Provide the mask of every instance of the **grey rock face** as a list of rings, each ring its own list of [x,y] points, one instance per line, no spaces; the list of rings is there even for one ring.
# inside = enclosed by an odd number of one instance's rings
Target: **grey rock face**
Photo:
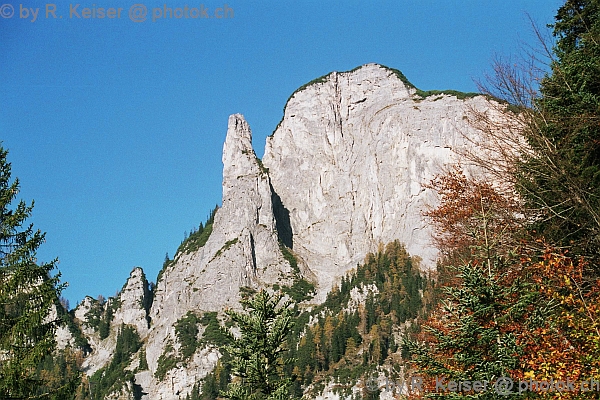
[[[272,199],[274,195],[267,172],[260,164],[251,145],[251,132],[247,123],[241,115],[232,115],[229,119],[228,130],[223,152],[223,197],[222,206],[216,213],[212,233],[206,244],[195,253],[181,254],[171,266],[166,269],[157,285],[155,297],[150,315],[153,325],[150,333],[146,352],[150,370],[155,372],[166,340],[177,342],[173,324],[190,310],[195,312],[212,311],[221,311],[226,307],[238,307],[240,286],[253,287],[277,283],[289,283],[293,272],[289,264],[283,257],[280,250]],[[187,369],[172,371],[171,380],[191,383],[211,371],[192,361]],[[165,386],[153,381],[149,393],[163,393]],[[188,376],[188,370],[199,369],[203,372],[199,375]]]
[[[75,319],[79,322],[82,332],[88,340],[93,351],[84,361],[83,366],[89,376],[109,363],[114,353],[119,327],[123,324],[134,326],[142,339],[148,335],[149,327],[149,322],[147,318],[147,308],[150,297],[147,280],[142,269],[137,267],[132,270],[126,283],[117,298],[111,298],[102,305],[88,295],[74,311]],[[110,327],[108,337],[102,339],[98,331],[98,327],[90,322],[95,318],[106,318],[107,309],[115,310],[110,318]]]
[[[161,382],[154,376],[167,342],[178,348],[175,323],[189,311],[199,314],[239,306],[239,289],[245,286],[255,288],[277,284],[291,284],[296,273],[279,250],[282,243],[293,250],[301,275],[317,285],[319,292],[315,301],[321,301],[342,276],[382,243],[400,240],[411,254],[421,256],[423,268],[434,268],[437,252],[431,244],[431,229],[421,213],[436,201],[432,192],[424,186],[446,165],[455,163],[460,159],[454,150],[471,146],[479,140],[479,133],[468,124],[467,117],[472,109],[486,110],[489,102],[482,96],[464,99],[442,94],[422,99],[415,90],[393,71],[375,64],[369,64],[351,72],[330,74],[327,78],[294,94],[286,106],[283,119],[272,136],[268,138],[262,162],[255,157],[249,125],[240,114],[230,116],[223,152],[223,204],[215,215],[212,234],[204,246],[188,254],[182,252],[165,268],[155,290],[148,328],[144,303],[147,295],[142,270],[134,270],[120,297],[121,303],[114,316],[113,329],[120,323],[134,325],[144,340],[149,371],[137,372],[136,381],[151,400],[184,397],[196,382],[210,372],[219,356],[217,351],[208,347],[200,348],[191,359],[172,368]],[[105,364],[114,350],[114,332],[103,343],[95,339],[95,333],[84,330],[96,352],[86,362],[92,372]],[[93,302],[87,298],[76,311],[76,317],[83,321]]]
[[[119,327],[122,324],[134,326],[141,338],[147,337],[149,329],[149,321],[147,317],[147,309],[150,295],[146,278],[142,268],[136,267],[131,272],[126,284],[123,288],[119,295],[119,300],[120,304],[114,314],[111,325]]]
[[[433,194],[424,187],[445,165],[457,162],[458,158],[453,149],[472,145],[468,142],[480,134],[468,125],[467,116],[471,108],[486,109],[487,100],[481,96],[464,100],[448,95],[438,95],[422,99],[392,71],[375,64],[370,64],[352,72],[330,74],[325,82],[314,84],[293,95],[287,104],[282,122],[272,136],[268,138],[263,163],[269,168],[272,185],[290,214],[294,250],[303,258],[317,277],[321,300],[343,273],[363,260],[366,254],[376,250],[378,243],[387,243],[396,239],[405,243],[410,254],[422,257],[424,268],[434,268],[437,254],[431,243],[431,231],[422,214],[427,204],[436,203]]]

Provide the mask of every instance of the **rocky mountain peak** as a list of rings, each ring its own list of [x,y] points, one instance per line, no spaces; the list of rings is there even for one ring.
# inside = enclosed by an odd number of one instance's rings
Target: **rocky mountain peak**
[[[223,171],[223,179],[224,197],[226,194],[227,189],[233,186],[238,177],[259,172],[259,167],[254,150],[252,146],[252,134],[249,126],[242,114],[234,114],[229,117],[227,133],[223,149],[222,161],[224,166]]]
[[[138,333],[142,338],[147,335],[149,327],[148,311],[150,304],[150,295],[146,278],[142,268],[136,267],[131,272],[127,281],[119,295],[119,305],[114,314],[112,324],[119,326],[123,324],[135,326]]]
[[[424,268],[434,268],[437,252],[431,242],[431,229],[422,214],[426,206],[435,203],[435,195],[424,186],[446,165],[457,163],[459,156],[453,149],[472,146],[479,134],[468,122],[468,116],[472,109],[484,109],[489,106],[484,96],[466,97],[440,93],[427,97],[422,97],[400,72],[373,63],[348,72],[332,73],[296,92],[287,104],[283,118],[273,135],[268,137],[263,162],[268,169],[273,189],[290,212],[290,221],[295,252],[304,259],[318,278],[321,299],[343,273],[361,261],[367,253],[375,251],[378,244],[398,240],[406,244],[410,253],[422,257]]]
[[[431,226],[422,215],[427,206],[436,204],[436,197],[426,186],[443,168],[460,160],[458,149],[475,147],[481,134],[469,124],[469,114],[474,110],[484,111],[490,108],[486,97],[442,92],[427,93],[419,91],[398,71],[375,64],[368,64],[348,72],[333,72],[298,89],[288,100],[282,120],[267,141],[263,161],[258,159],[252,147],[252,135],[249,125],[241,114],[230,115],[223,151],[223,192],[222,205],[202,241],[184,246],[166,266],[158,279],[150,310],[147,282],[141,269],[134,269],[120,295],[103,306],[105,311],[114,306],[113,335],[103,342],[84,322],[84,331],[95,351],[86,361],[91,373],[107,363],[114,347],[114,331],[121,323],[134,326],[143,339],[148,369],[136,374],[136,381],[148,395],[143,398],[179,398],[189,393],[193,385],[213,368],[219,354],[207,348],[199,349],[191,359],[175,361],[159,379],[156,373],[169,357],[174,357],[179,340],[176,326],[189,311],[198,315],[238,306],[240,287],[292,288],[301,278],[315,284],[318,293],[312,302],[320,302],[345,273],[363,261],[367,253],[376,251],[379,246],[396,240],[405,244],[409,253],[422,259],[421,268],[434,268],[437,254],[431,240]],[[86,298],[74,313],[83,322],[99,308],[94,299]]]
[[[291,96],[284,110],[284,118],[293,118],[306,106],[306,101],[318,95],[320,99],[319,103],[323,105],[336,101],[350,110],[355,105],[367,102],[393,102],[412,98],[417,90],[400,71],[377,64],[371,63],[347,72],[332,72],[301,87]],[[314,98],[310,103],[314,105]]]

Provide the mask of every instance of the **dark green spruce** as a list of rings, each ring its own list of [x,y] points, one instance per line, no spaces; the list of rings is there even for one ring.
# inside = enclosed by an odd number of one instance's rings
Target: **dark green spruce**
[[[36,258],[36,252],[44,240],[45,234],[33,228],[32,224],[27,225],[26,221],[32,214],[33,202],[29,206],[22,200],[11,208],[19,192],[19,182],[16,178],[11,184],[11,165],[7,160],[8,151],[0,147],[0,398],[5,399],[56,398],[66,398],[73,389],[73,382],[61,387],[52,387],[40,377],[36,370],[46,355],[52,353],[56,347],[55,331],[61,320],[49,318],[52,306],[58,304],[58,297],[63,287],[59,282],[59,274],[51,275],[57,260],[46,263],[39,263]]]

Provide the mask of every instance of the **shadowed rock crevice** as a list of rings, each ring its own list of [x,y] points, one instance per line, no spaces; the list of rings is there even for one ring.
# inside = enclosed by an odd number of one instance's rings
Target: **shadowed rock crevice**
[[[254,238],[252,234],[249,235],[249,236],[251,251],[252,265],[253,273],[255,273],[256,275],[257,267],[256,252]]]
[[[276,227],[278,238],[286,247],[293,249],[293,234],[290,219],[290,212],[284,205],[279,195],[275,191],[271,184],[270,187],[272,193],[271,197],[274,217],[275,217]]]
[[[135,383],[134,382],[132,388],[133,394],[133,398],[136,400],[140,400],[144,397],[143,396],[149,394],[145,392],[144,393],[142,386],[139,385]]]

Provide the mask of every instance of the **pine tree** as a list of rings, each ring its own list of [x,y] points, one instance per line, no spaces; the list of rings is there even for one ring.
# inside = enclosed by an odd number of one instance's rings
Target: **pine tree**
[[[491,184],[468,178],[456,171],[440,176],[432,182],[432,187],[441,197],[439,206],[426,214],[431,217],[437,234],[437,243],[445,256],[442,261],[445,270],[454,274],[445,283],[443,300],[424,325],[424,332],[418,340],[405,340],[404,351],[412,354],[413,364],[429,386],[437,379],[460,381],[485,381],[494,382],[502,376],[518,376],[524,345],[518,341],[532,326],[531,309],[536,303],[537,298],[535,285],[519,274],[522,270],[521,259],[515,256],[508,244],[516,243],[512,235],[519,230],[519,222],[511,215],[516,208],[509,197],[497,191]],[[499,398],[492,387],[482,392],[470,389],[460,393],[438,393],[439,398]],[[426,393],[436,392],[438,387],[424,387]],[[410,285],[406,282],[407,290],[412,291]]]
[[[0,399],[25,399],[45,393],[37,393],[45,385],[40,379],[35,377],[35,369],[45,356],[55,349],[55,330],[59,321],[50,319],[51,308],[57,304],[62,287],[59,283],[59,274],[51,277],[50,272],[55,268],[56,260],[48,263],[38,263],[36,259],[36,251],[43,242],[46,235],[38,230],[34,231],[32,223],[24,228],[25,221],[30,217],[33,207],[33,201],[29,206],[21,199],[14,210],[10,208],[19,191],[18,178],[11,183],[11,164],[7,162],[7,151],[0,147]]]
[[[225,349],[231,358],[230,362],[232,373],[238,380],[230,384],[227,391],[223,392],[221,396],[236,400],[287,400],[291,397],[289,391],[291,384],[291,380],[284,376],[283,369],[286,362],[283,357],[287,350],[285,346],[286,339],[293,326],[291,302],[287,301],[280,305],[283,296],[279,294],[270,295],[266,290],[262,290],[250,298],[240,301],[245,312],[238,312],[231,310],[225,311],[236,328],[226,331],[230,343]],[[239,329],[239,336],[233,333]]]
[[[600,115],[600,0],[568,0],[556,13],[553,35],[558,39],[552,51],[551,72],[541,80],[539,97],[534,102],[537,111],[531,128],[524,132],[532,150],[518,169],[519,187],[529,207],[540,211],[534,229],[554,246],[570,248],[572,254],[583,255],[600,263],[600,126],[598,122]]]
[[[520,294],[528,291],[521,281],[509,283],[510,279],[501,260],[495,257],[484,269],[482,264],[470,263],[459,267],[457,272],[462,284],[445,288],[448,295],[441,309],[430,318],[426,326],[426,334],[421,341],[405,341],[404,346],[413,354],[413,363],[424,377],[460,381],[486,381],[493,382],[498,378],[504,376],[516,376],[515,371],[520,368],[520,356],[523,352],[523,347],[518,341],[520,334],[524,331],[523,322],[527,320],[526,310],[531,301],[529,296]],[[493,388],[482,393],[472,392],[459,393],[454,397],[498,398]],[[437,390],[430,387],[427,392]],[[430,384],[434,379],[426,379]]]

